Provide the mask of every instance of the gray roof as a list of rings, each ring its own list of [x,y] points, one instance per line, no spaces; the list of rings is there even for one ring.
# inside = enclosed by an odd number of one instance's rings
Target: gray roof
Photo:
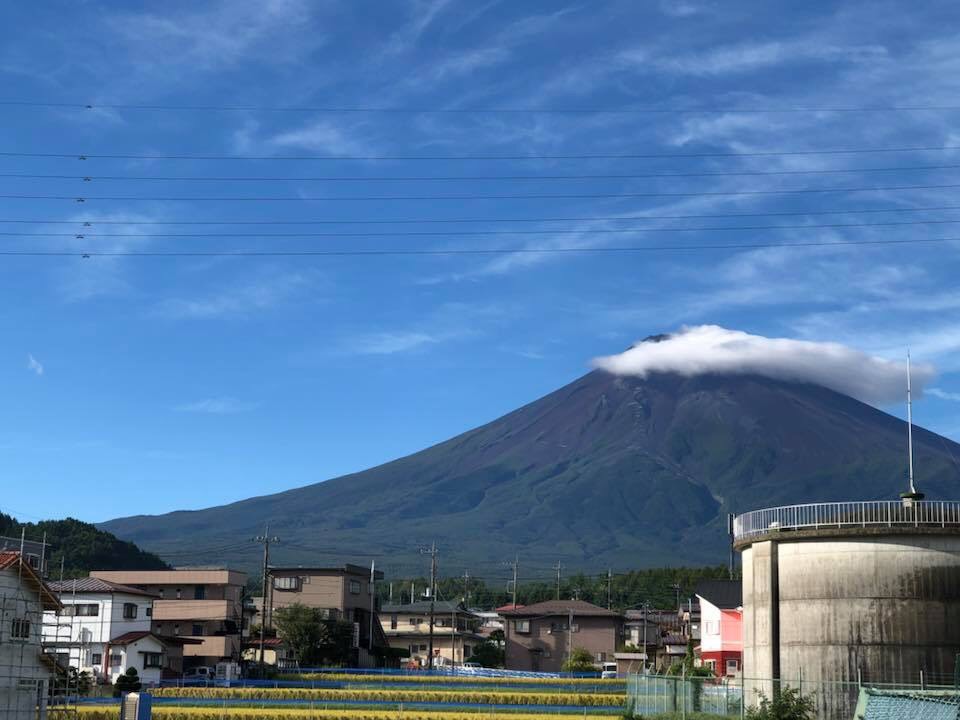
[[[98,578],[88,577],[67,580],[48,582],[48,586],[53,592],[68,595],[74,592],[83,593],[122,594],[136,595],[153,598],[159,596],[134,587],[120,584]]]
[[[742,582],[738,580],[703,580],[696,585],[695,594],[720,609],[735,609],[742,606]]]

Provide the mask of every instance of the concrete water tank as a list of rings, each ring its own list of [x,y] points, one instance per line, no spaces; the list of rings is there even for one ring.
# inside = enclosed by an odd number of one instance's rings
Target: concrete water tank
[[[960,649],[960,502],[895,502],[873,501],[800,505],[754,511],[734,518],[734,544],[743,557],[743,669],[747,702],[755,702],[758,690],[772,696],[775,679],[795,687],[802,681],[804,693],[815,689],[819,718],[850,720],[856,703],[856,683],[911,685],[953,684],[956,657]]]

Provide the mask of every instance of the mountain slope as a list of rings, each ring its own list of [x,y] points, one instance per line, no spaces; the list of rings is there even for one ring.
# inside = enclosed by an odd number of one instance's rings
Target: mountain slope
[[[596,371],[495,421],[413,455],[362,472],[293,490],[205,510],[116,519],[100,526],[161,554],[199,547],[225,546],[217,558],[255,568],[257,546],[228,549],[237,539],[261,532],[265,520],[283,541],[274,557],[283,562],[341,561],[376,556],[398,569],[417,567],[417,545],[436,539],[452,563],[491,568],[518,552],[542,568],[558,560],[571,567],[596,568],[722,562],[726,554],[725,513],[784,503],[834,500],[895,498],[906,483],[906,427],[902,421],[853,399],[821,387],[745,375],[619,377]],[[918,483],[930,498],[954,497],[960,493],[960,445],[918,428],[914,436]]]

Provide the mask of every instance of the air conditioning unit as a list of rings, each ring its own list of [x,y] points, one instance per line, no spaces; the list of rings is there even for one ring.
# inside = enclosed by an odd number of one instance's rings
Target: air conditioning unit
[[[124,695],[121,701],[120,714],[120,720],[149,720],[152,716],[152,696],[148,693],[135,693],[131,692]]]

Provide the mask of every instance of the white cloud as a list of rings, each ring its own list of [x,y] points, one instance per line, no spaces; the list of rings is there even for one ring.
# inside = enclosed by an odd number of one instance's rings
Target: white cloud
[[[280,133],[268,139],[267,143],[273,147],[286,148],[301,148],[316,152],[337,156],[363,155],[372,153],[370,144],[354,138],[351,133],[344,128],[328,121],[318,121],[293,130]],[[249,132],[241,130],[241,134],[235,135],[235,140],[245,142],[248,148],[250,144]]]
[[[27,358],[27,368],[38,376],[42,376],[44,373],[44,368],[42,364],[30,353],[28,353]]]
[[[930,388],[925,392],[931,396],[939,399],[957,402],[960,402],[960,392],[952,392],[946,391],[940,388]]]
[[[227,316],[244,315],[269,309],[287,300],[300,291],[312,284],[314,277],[308,273],[271,273],[261,278],[242,284],[233,284],[227,289],[200,297],[188,298],[170,298],[161,302],[155,309],[156,314],[176,318],[207,319]]]
[[[177,406],[174,409],[179,412],[183,412],[220,415],[241,413],[249,411],[255,408],[255,404],[241,401],[235,398],[229,397],[219,397],[217,398],[206,398],[198,401]]]
[[[780,380],[817,384],[872,404],[886,404],[903,400],[905,396],[906,364],[870,355],[837,343],[805,341],[783,338],[770,338],[710,325],[684,328],[660,342],[641,342],[623,353],[595,359],[595,366],[615,374],[644,376],[654,372],[670,372],[688,376],[715,373],[756,374]],[[933,366],[915,363],[911,375],[918,396],[934,375]]]
[[[350,351],[357,354],[370,355],[387,355],[411,351],[423,346],[439,342],[440,338],[427,332],[381,332],[355,338],[351,341]]]

